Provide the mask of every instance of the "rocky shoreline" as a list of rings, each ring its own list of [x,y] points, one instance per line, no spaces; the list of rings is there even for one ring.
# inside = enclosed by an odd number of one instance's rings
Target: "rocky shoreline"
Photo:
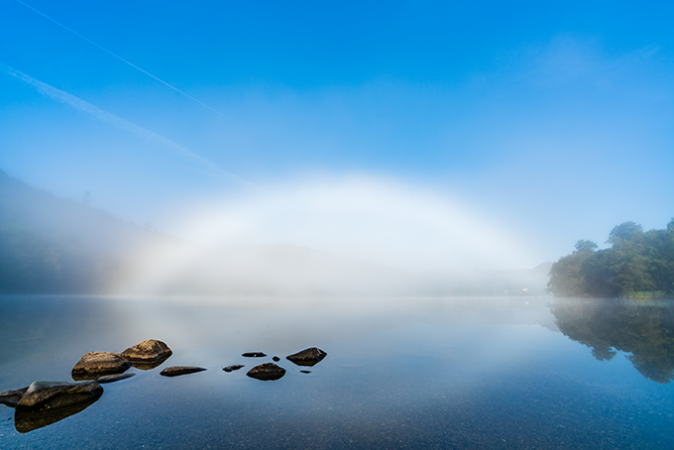
[[[90,352],[82,356],[72,369],[71,376],[75,382],[54,382],[36,381],[23,388],[0,392],[0,403],[15,409],[15,427],[18,432],[25,433],[52,424],[72,415],[81,412],[100,398],[104,391],[101,384],[116,382],[133,377],[136,373],[127,371],[132,367],[145,371],[151,370],[161,365],[173,355],[172,350],[162,341],[152,339],[141,342],[119,353],[107,352]],[[245,374],[250,378],[263,381],[280,380],[286,373],[286,369],[276,364],[282,359],[273,355],[272,361],[256,365]],[[287,360],[298,366],[314,366],[323,360],[328,354],[314,346],[286,357]],[[193,366],[171,366],[163,369],[159,374],[164,377],[174,377],[206,371],[206,368]],[[223,372],[230,373],[239,370],[244,367],[241,363],[222,367]],[[246,352],[241,355],[245,358],[263,358],[268,356],[262,352]],[[307,369],[300,373],[311,373]]]

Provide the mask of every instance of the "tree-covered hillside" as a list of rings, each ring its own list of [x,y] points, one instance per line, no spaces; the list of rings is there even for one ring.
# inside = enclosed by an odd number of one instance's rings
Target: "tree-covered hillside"
[[[121,220],[104,211],[90,206],[86,203],[56,197],[48,192],[36,189],[0,171],[0,293],[104,293],[114,284],[133,258],[135,249],[152,243],[171,244],[173,239]]]
[[[573,253],[559,259],[551,268],[548,289],[554,295],[560,297],[620,297],[643,298],[672,296],[674,292],[674,218],[664,230],[652,230],[644,232],[641,226],[633,222],[626,222],[613,228],[606,243],[612,244],[610,248],[599,250],[594,242],[582,240],[577,242]]]

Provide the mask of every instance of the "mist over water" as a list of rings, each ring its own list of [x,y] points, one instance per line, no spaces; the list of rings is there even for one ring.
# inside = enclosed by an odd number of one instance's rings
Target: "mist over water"
[[[7,219],[0,230],[8,245],[5,254],[7,292],[116,294],[133,295],[395,295],[402,296],[542,294],[548,269],[535,263],[524,240],[499,228],[495,222],[451,198],[385,180],[362,176],[333,180],[325,179],[276,187],[219,200],[190,210],[176,206],[174,217],[175,236],[121,220],[86,202],[59,198],[2,173],[0,187],[6,195],[0,198],[0,208]]]
[[[437,294],[438,283],[477,282],[479,277],[471,272],[511,269],[530,269],[540,264],[530,243],[484,214],[480,214],[458,200],[427,189],[417,188],[390,180],[360,175],[340,178],[316,178],[301,182],[273,186],[174,215],[176,222],[172,227],[186,243],[177,251],[151,247],[143,250],[144,263],[121,290],[146,293],[169,292],[187,284],[202,292],[275,294],[370,294],[393,295]]]
[[[387,179],[370,177],[363,175],[339,178],[315,177],[306,181],[273,186],[196,204],[190,208],[182,204],[175,205],[168,225],[174,234],[157,231],[152,225],[140,226],[123,221],[90,204],[87,195],[80,201],[65,199],[34,188],[4,173],[0,177],[3,240],[9,242],[3,258],[10,271],[6,274],[9,292],[62,293],[111,293],[129,295],[391,295],[402,296],[543,294],[548,269],[537,261],[531,244],[487,215],[473,210],[462,202],[432,190],[417,188]]]
[[[512,269],[539,264],[522,237],[500,225],[494,218],[477,212],[460,200],[440,193],[390,180],[361,175],[286,183],[215,205],[210,210],[198,211],[182,225],[180,234],[207,246],[222,244],[267,244],[290,243],[376,263],[418,271],[470,268]]]

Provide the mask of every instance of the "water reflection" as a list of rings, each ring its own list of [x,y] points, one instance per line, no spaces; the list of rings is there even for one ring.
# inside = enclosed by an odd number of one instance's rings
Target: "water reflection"
[[[665,381],[672,378],[672,369],[666,367],[672,312],[668,303],[643,303],[646,307],[612,301],[553,301],[549,298],[336,300],[331,302],[250,300],[250,304],[200,299],[132,301],[128,299],[0,298],[0,391],[20,387],[38,379],[68,379],[78,358],[91,350],[115,351],[153,336],[169,342],[174,352],[169,363],[149,371],[136,370],[133,379],[107,385],[103,400],[76,417],[61,421],[71,410],[15,415],[15,411],[0,404],[0,449],[61,449],[65,442],[75,448],[201,448],[283,449],[294,448],[366,450],[372,448],[412,449],[477,448],[493,449],[548,448],[674,448],[674,383],[657,384],[639,375],[626,358],[611,356],[626,350],[643,372],[652,354]],[[313,345],[329,355],[310,368],[295,364],[285,357]],[[245,375],[254,366],[275,361],[286,373],[276,381],[260,381]],[[164,378],[159,373],[166,365],[208,368],[195,376]],[[264,350],[265,359],[246,359],[242,352]],[[603,364],[588,357],[589,350],[577,342],[590,345]]]
[[[557,326],[562,333],[573,340],[590,347],[595,358],[600,361],[610,361],[620,351],[628,353],[627,357],[638,371],[647,378],[659,383],[667,383],[674,378],[674,301],[642,301],[611,299],[594,300],[580,299],[556,299],[551,305],[551,310],[555,317]]]
[[[170,358],[171,354],[165,356],[155,360],[143,361],[130,361],[132,367],[140,370],[147,371],[151,370],[158,367],[164,363],[164,362]]]
[[[30,409],[18,408],[16,410],[14,419],[15,423],[15,427],[18,432],[23,434],[55,423],[73,415],[80,413],[98,400],[98,397],[87,402],[58,408],[35,410]]]

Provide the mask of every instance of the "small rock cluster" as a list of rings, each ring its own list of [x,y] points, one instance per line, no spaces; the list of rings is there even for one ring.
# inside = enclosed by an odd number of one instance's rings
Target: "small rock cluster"
[[[260,380],[266,381],[279,379],[285,375],[286,370],[274,363],[264,363],[254,367],[247,372],[247,376]],[[290,361],[299,366],[313,366],[321,361],[327,354],[323,351],[315,347],[312,347],[286,357]],[[254,358],[258,358],[268,356],[261,352],[249,352],[242,354],[243,357]],[[231,372],[243,368],[243,365],[231,365],[223,368],[224,372]],[[279,362],[280,358],[276,356],[272,357],[273,362]],[[305,370],[299,371],[307,374],[311,371]]]
[[[73,379],[80,382],[49,382],[37,381],[24,388],[0,392],[0,403],[15,408],[15,428],[22,434],[51,424],[82,411],[100,398],[103,393],[102,384],[118,381],[132,377],[136,373],[125,373],[131,366],[144,371],[158,367],[172,355],[172,351],[164,342],[156,340],[146,340],[125,350],[120,354],[108,352],[93,352],[85,354],[73,368],[71,374]],[[285,375],[286,370],[274,363],[264,363],[254,367],[246,373],[248,377],[264,381],[277,380]],[[314,366],[328,355],[318,348],[312,347],[286,357],[290,361],[299,366]],[[166,367],[159,375],[172,377],[204,371],[206,368],[187,366]],[[260,358],[268,356],[261,352],[248,352],[241,356],[252,358]],[[223,368],[225,372],[238,371],[244,365],[231,365]],[[272,361],[279,362],[280,358],[273,356]],[[307,369],[301,373],[311,373]]]

